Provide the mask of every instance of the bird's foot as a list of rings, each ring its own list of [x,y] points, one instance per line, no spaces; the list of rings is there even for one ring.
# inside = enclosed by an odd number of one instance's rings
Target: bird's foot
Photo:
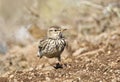
[[[58,63],[53,67],[56,69],[63,68],[63,64],[59,63]]]

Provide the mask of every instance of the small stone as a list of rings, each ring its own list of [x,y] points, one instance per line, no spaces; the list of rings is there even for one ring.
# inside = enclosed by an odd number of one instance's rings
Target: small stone
[[[13,78],[14,76],[15,75],[10,75],[9,79],[10,78]]]
[[[29,77],[27,78],[31,80],[32,78],[33,77]]]
[[[48,77],[46,77],[46,81],[50,81],[50,78]]]
[[[109,66],[113,68],[116,67],[117,63],[115,62],[111,62],[110,61]]]
[[[108,54],[111,54],[111,51],[108,51]]]
[[[29,68],[29,71],[33,71],[35,69],[33,68]]]
[[[34,73],[31,73],[32,76],[34,76]]]

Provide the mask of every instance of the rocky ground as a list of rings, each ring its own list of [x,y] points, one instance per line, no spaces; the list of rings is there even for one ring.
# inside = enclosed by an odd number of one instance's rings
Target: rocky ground
[[[59,12],[62,13],[54,18],[58,23],[55,24],[62,25],[63,27],[68,29],[64,32],[65,37],[67,41],[67,45],[64,51],[61,56],[62,56],[62,61],[63,63],[61,67],[55,67],[56,63],[56,59],[53,58],[51,59],[44,57],[40,59],[35,55],[37,55],[39,39],[47,34],[46,33],[46,28],[44,29],[38,26],[43,26],[40,21],[42,21],[41,19],[38,21],[34,21],[41,24],[40,25],[33,23],[30,29],[26,29],[26,27],[21,27],[20,30],[16,31],[16,35],[17,39],[13,38],[9,40],[9,39],[6,41],[9,46],[9,49],[5,55],[0,55],[0,82],[120,82],[120,31],[119,33],[120,27],[120,8],[118,4],[111,2],[114,1],[119,1],[117,0],[107,0],[109,1],[98,0],[98,2],[95,0],[91,0],[94,2],[85,2],[81,0],[81,4],[84,4],[79,6],[79,3],[76,8],[76,5],[72,5],[69,9],[68,7],[62,8],[66,10]],[[53,23],[53,21],[49,22],[45,22],[47,27],[47,24],[49,27],[49,23]],[[68,0],[66,0],[65,6],[66,5],[68,5]],[[46,11],[43,6],[43,8],[44,12],[48,12],[46,8]],[[26,35],[30,36],[30,38],[23,37]],[[53,8],[54,4],[50,8]],[[50,16],[46,15],[44,15],[48,17]],[[49,18],[49,20],[53,20],[51,19]],[[57,1],[55,4],[58,3]],[[23,35],[20,34],[22,33]]]
[[[1,82],[5,79],[5,76],[9,81],[10,82],[119,82],[120,80],[120,47],[119,43],[120,39],[120,35],[119,31],[111,31],[106,37],[106,34],[97,36],[94,36],[94,39],[101,37],[97,40],[102,40],[98,43],[100,44],[94,44],[91,42],[86,41],[88,40],[80,40],[82,38],[77,38],[79,39],[79,42],[74,42],[75,40],[73,41],[72,45],[65,49],[62,55],[63,67],[61,68],[54,68],[55,63],[53,62],[57,61],[55,59],[51,59],[43,58],[39,60],[40,59],[36,57],[37,49],[37,42],[24,48],[14,47],[16,48],[11,49],[11,50],[6,56],[4,60],[5,60],[4,63],[1,59],[1,66],[2,64],[6,64],[2,66],[4,66],[2,75],[4,78],[0,77],[2,78]],[[78,46],[80,47],[76,50],[69,48],[74,45],[76,45],[77,48]],[[71,51],[71,52],[69,51],[70,49]]]

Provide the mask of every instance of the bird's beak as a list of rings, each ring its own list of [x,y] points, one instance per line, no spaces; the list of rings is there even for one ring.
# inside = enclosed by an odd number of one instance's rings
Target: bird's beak
[[[66,28],[62,29],[61,28],[61,32],[63,32],[67,30]]]

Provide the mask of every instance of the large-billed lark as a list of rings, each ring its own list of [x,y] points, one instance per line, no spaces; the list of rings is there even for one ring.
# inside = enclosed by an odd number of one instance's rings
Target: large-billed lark
[[[40,40],[39,47],[38,57],[43,58],[41,57],[45,56],[49,58],[57,58],[60,63],[61,61],[61,54],[63,51],[66,45],[65,39],[64,38],[62,34],[62,30],[61,27],[57,26],[51,26],[48,30],[47,34],[47,38]]]

